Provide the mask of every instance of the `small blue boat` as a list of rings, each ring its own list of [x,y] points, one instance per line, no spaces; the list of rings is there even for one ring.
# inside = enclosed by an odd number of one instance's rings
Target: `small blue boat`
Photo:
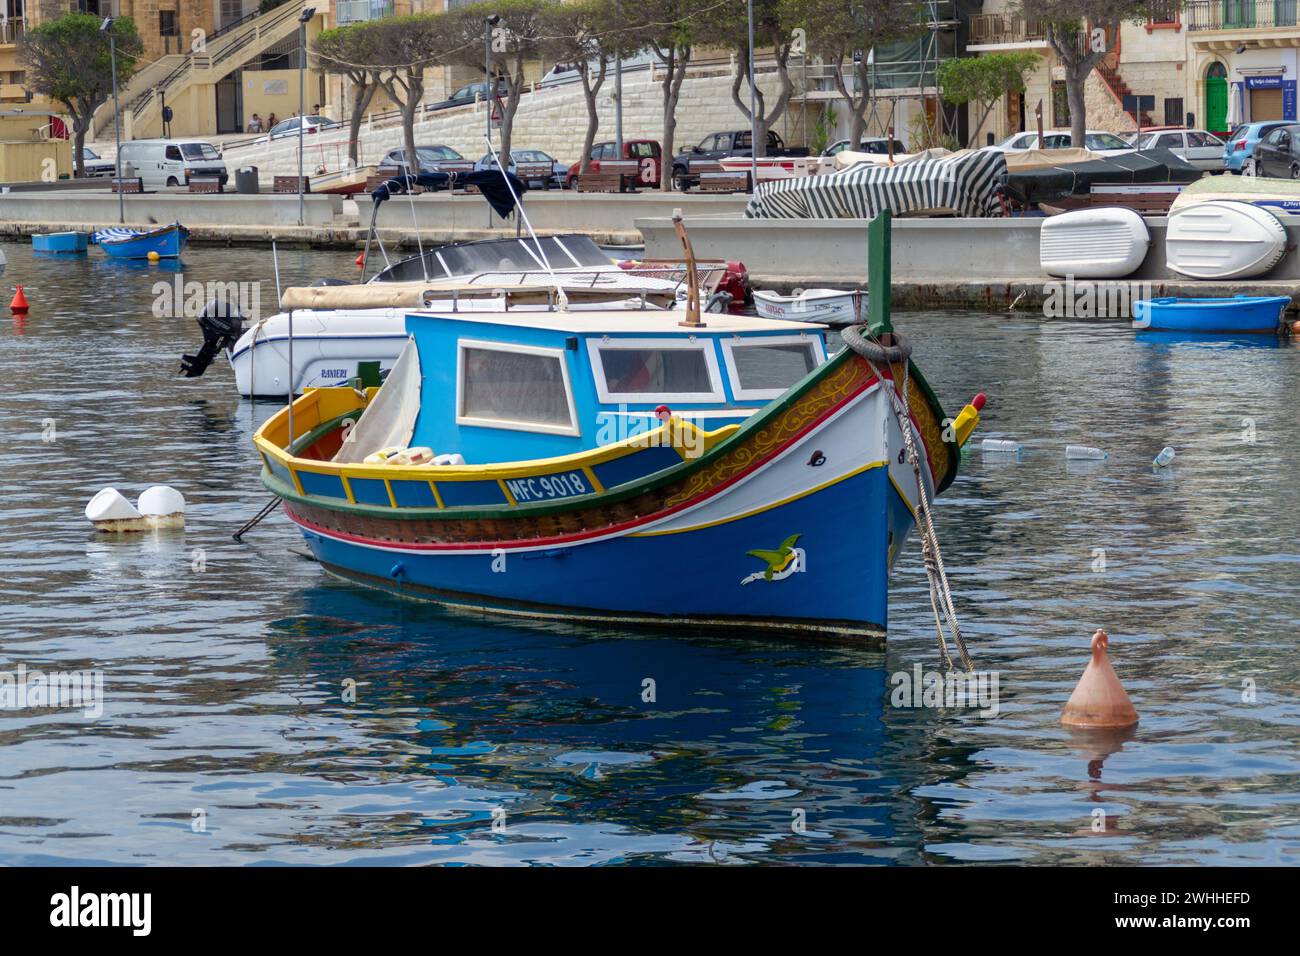
[[[1230,298],[1187,298],[1165,297],[1133,302],[1133,328],[1140,330],[1216,333],[1278,333],[1282,314],[1291,303],[1289,296],[1253,296],[1240,295]]]
[[[178,222],[147,232],[121,227],[110,227],[98,230],[92,235],[92,241],[100,246],[106,254],[113,258],[124,259],[145,259],[155,252],[159,258],[176,258],[181,256],[190,232]]]
[[[40,253],[80,255],[86,253],[88,246],[88,234],[81,232],[72,231],[46,234],[32,234],[32,250]]]

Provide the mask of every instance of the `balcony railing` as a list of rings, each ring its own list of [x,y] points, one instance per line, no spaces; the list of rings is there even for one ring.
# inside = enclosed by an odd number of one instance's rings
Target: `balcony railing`
[[[1190,0],[1185,5],[1183,16],[1187,28],[1192,31],[1214,31],[1294,27],[1300,24],[1300,0]]]
[[[969,45],[974,45],[1020,43],[1046,41],[1047,24],[1043,21],[1005,14],[978,14],[970,17]]]
[[[16,44],[24,32],[24,18],[4,17],[0,22],[0,45]]]
[[[394,0],[339,0],[335,5],[335,21],[337,25],[376,20],[394,15]]]

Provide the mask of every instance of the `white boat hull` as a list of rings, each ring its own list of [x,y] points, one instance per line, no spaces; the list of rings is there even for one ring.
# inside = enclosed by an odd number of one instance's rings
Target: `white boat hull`
[[[1118,207],[1102,207],[1070,211],[1045,219],[1040,230],[1040,268],[1049,275],[1082,278],[1117,278],[1129,275],[1140,267],[1150,247],[1150,233],[1140,214],[1131,209]]]
[[[810,290],[801,294],[785,295],[761,291],[754,291],[755,310],[762,318],[789,320],[831,325],[848,324],[857,320],[864,297],[856,293],[837,290]]]
[[[1239,201],[1212,200],[1182,207],[1169,215],[1165,242],[1167,266],[1174,272],[1191,278],[1224,280],[1256,277],[1268,273],[1286,253],[1288,239],[1286,230],[1274,214],[1262,207]]]

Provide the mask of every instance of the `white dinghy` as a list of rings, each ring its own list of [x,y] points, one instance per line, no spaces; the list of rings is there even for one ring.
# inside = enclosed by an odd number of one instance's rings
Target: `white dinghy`
[[[1082,278],[1118,278],[1129,275],[1139,268],[1147,255],[1151,242],[1149,231],[1141,215],[1132,209],[1120,207],[1099,207],[1066,212],[1044,220],[1040,232],[1040,267],[1049,275]]]
[[[818,289],[802,290],[796,289],[792,295],[783,295],[773,292],[756,290],[753,294],[757,314],[762,318],[801,321],[829,325],[850,324],[858,320],[866,301],[865,294],[853,290]]]
[[[1287,249],[1287,231],[1277,217],[1267,209],[1247,202],[1228,200],[1212,200],[1185,206],[1173,211],[1168,219],[1165,247],[1167,265],[1174,272],[1191,278],[1223,280],[1256,277],[1266,274],[1281,260]]]

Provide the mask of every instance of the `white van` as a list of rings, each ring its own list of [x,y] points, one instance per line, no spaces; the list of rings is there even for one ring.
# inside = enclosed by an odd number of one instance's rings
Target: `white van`
[[[121,145],[122,176],[139,176],[146,188],[154,188],[185,185],[194,175],[218,175],[223,186],[228,180],[228,172],[221,155],[213,145],[204,141],[176,139],[132,140]]]

